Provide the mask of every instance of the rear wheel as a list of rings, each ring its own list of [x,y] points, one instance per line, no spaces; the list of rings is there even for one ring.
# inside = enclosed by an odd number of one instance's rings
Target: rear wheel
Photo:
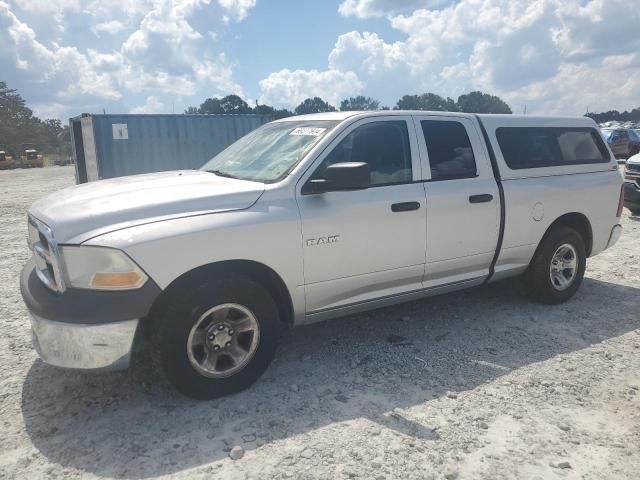
[[[537,250],[525,275],[525,281],[527,285],[529,294],[535,299],[543,303],[556,304],[569,300],[579,288],[582,282],[586,266],[586,252],[584,240],[578,232],[568,227],[558,227],[548,233],[543,239]]]
[[[247,278],[236,277],[212,281],[197,287],[187,296],[173,299],[171,308],[156,320],[152,333],[154,355],[171,384],[184,395],[198,399],[212,399],[243,390],[257,380],[268,366],[274,356],[277,342],[278,310],[275,301],[261,285]]]

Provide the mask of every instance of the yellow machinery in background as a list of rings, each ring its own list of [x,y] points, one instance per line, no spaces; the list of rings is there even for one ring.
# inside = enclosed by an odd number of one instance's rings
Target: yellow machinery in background
[[[0,170],[8,169],[12,169],[16,167],[15,160],[14,158],[4,146],[0,145]]]
[[[35,168],[33,167],[42,168],[44,165],[43,155],[39,154],[34,144],[30,143],[26,143],[22,145],[21,158],[21,167],[24,168]]]

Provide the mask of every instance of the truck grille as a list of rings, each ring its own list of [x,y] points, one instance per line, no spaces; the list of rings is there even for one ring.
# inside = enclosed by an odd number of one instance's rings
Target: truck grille
[[[625,180],[631,182],[635,182],[640,188],[640,164],[626,164],[625,173]]]
[[[62,273],[60,266],[60,257],[57,244],[54,239],[50,228],[46,225],[29,214],[28,219],[28,224],[29,246],[34,255],[36,266],[36,273],[39,279],[50,289],[55,292],[62,293],[65,289]]]

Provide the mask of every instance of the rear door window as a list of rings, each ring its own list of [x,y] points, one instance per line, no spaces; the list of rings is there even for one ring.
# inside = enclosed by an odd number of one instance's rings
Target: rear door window
[[[428,154],[432,180],[444,180],[470,178],[477,176],[477,170],[472,147],[464,125],[457,121],[425,120],[420,120]]]
[[[609,155],[601,136],[595,129],[586,127],[501,127],[496,130],[496,136],[506,163],[510,169],[521,169],[584,164],[605,163],[609,162]]]

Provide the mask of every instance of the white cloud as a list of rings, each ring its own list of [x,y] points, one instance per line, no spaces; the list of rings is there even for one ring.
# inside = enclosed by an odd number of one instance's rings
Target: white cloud
[[[627,108],[637,106],[640,76],[636,57],[631,55],[640,50],[640,36],[636,27],[640,22],[640,10],[629,8],[628,2],[620,0],[460,0],[454,4],[436,9],[421,8],[408,15],[392,15],[399,9],[417,5],[417,1],[396,2],[380,0],[347,0],[340,5],[342,15],[372,16],[390,15],[391,26],[407,37],[401,41],[387,42],[375,33],[351,32],[341,35],[329,55],[328,69],[356,73],[367,94],[381,96],[384,101],[394,101],[403,94],[430,91],[455,97],[473,89],[480,89],[505,97],[517,110],[525,102],[530,110],[548,113],[583,113],[587,102],[592,109]]]
[[[615,108],[622,110],[636,108],[640,102],[638,73],[640,69],[640,53],[620,56],[610,56],[592,65],[586,63],[562,64],[557,74],[545,80],[533,83],[504,95],[514,106],[532,105],[532,99],[535,99],[536,111],[544,113],[568,113],[583,114],[588,109],[592,111],[603,111]]]
[[[232,17],[239,21],[245,19],[247,15],[249,10],[255,6],[257,0],[218,0],[220,6],[224,8],[228,13]]]
[[[148,96],[145,102],[145,104],[131,109],[131,113],[144,114],[158,113],[162,113],[166,111],[165,106],[156,96]]]
[[[121,96],[108,76],[92,69],[88,58],[75,47],[64,47],[54,44],[50,49],[38,41],[35,33],[29,26],[22,22],[9,10],[9,6],[5,2],[0,2],[0,63],[4,65],[13,65],[18,74],[22,73],[32,81],[47,86],[47,90],[53,90],[53,99],[60,101],[70,93],[114,99]]]
[[[145,93],[161,102],[164,95],[182,98],[205,91],[207,95],[243,94],[242,87],[234,81],[232,67],[223,53],[216,52],[212,36],[215,28],[222,25],[223,11],[238,21],[243,19],[256,0],[222,1],[210,0],[144,0],[139,1],[115,0],[109,4],[96,0],[80,4],[75,0],[48,2],[56,6],[50,8],[40,0],[17,0],[18,6],[0,0],[0,61],[6,73],[3,79],[22,93],[40,112],[76,113],[79,106],[83,111],[119,100],[129,91]],[[42,39],[16,12],[41,26],[42,18],[38,9],[54,13],[50,17],[54,34]],[[86,31],[70,30],[69,37],[77,41],[76,46],[65,45],[62,35],[67,24],[67,17],[73,17],[74,24],[80,22]],[[100,37],[85,47],[81,42],[87,31]],[[125,36],[124,41],[112,37],[123,32]]]
[[[80,10],[80,0],[14,0],[13,2],[20,8],[25,11],[33,13],[52,13],[70,10]]]
[[[112,35],[114,35],[122,31],[126,28],[124,24],[117,20],[112,20],[110,21],[102,22],[95,25],[94,30],[97,34],[102,33],[106,33]]]
[[[314,70],[294,70],[284,69],[270,75],[259,82],[262,93],[259,102],[263,104],[282,106],[293,108],[307,98],[318,96],[335,106],[346,96],[359,93],[362,89],[362,85],[357,76],[352,72],[344,72],[337,70],[318,71]]]
[[[338,9],[341,15],[346,16],[355,16],[361,18],[390,16],[396,14],[413,11],[419,8],[432,8],[444,3],[445,0],[345,0],[340,4]]]

